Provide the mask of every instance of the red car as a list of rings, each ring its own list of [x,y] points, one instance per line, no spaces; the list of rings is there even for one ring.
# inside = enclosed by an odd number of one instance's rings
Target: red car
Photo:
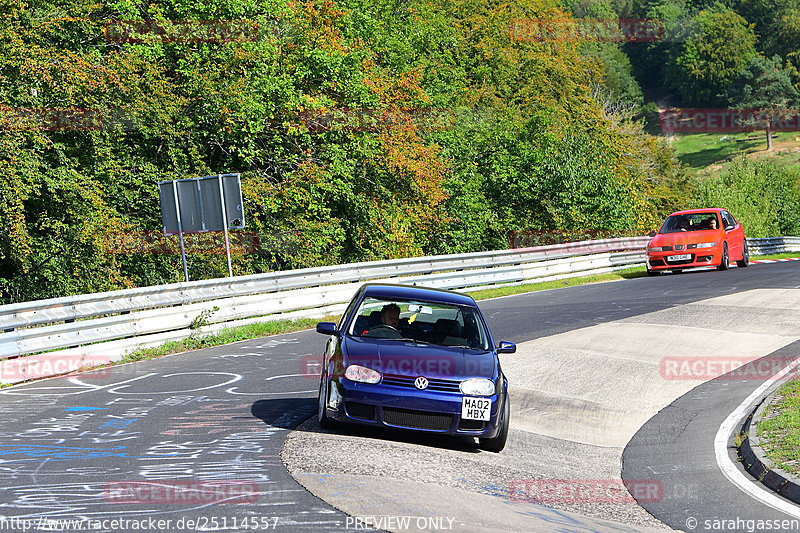
[[[719,271],[728,269],[730,260],[735,260],[738,267],[747,267],[749,263],[749,254],[743,228],[731,214],[724,209],[715,208],[680,211],[673,213],[665,220],[657,234],[651,233],[652,238],[647,247],[647,270],[649,275],[656,275],[661,271],[669,270],[677,273],[686,268],[715,266]]]

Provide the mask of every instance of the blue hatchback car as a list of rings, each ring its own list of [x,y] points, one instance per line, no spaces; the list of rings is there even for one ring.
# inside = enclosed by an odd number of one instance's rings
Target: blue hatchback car
[[[504,448],[508,433],[510,413],[506,379],[499,364],[498,353],[515,353],[516,345],[501,341],[496,347],[478,306],[471,297],[448,291],[410,286],[382,284],[366,284],[357,291],[338,323],[320,322],[316,331],[330,336],[326,346],[319,388],[318,421],[323,428],[330,428],[337,422],[406,429],[442,434],[478,437],[481,448],[497,453]]]

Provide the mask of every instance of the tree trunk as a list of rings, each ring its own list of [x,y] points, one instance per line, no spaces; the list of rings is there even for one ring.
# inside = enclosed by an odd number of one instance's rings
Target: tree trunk
[[[767,145],[767,150],[771,150],[772,148],[772,140],[771,133],[770,129],[767,129],[766,133]]]

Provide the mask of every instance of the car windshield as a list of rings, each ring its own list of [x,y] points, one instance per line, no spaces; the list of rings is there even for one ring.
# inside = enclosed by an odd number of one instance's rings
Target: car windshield
[[[478,350],[489,350],[489,343],[487,331],[477,309],[467,306],[460,306],[426,301],[390,300],[366,298],[362,303],[350,324],[348,334],[353,336],[432,344],[451,347],[460,347]]]
[[[669,216],[663,225],[659,233],[664,234],[716,229],[720,227],[717,214],[712,212],[706,213],[698,213],[675,215]]]

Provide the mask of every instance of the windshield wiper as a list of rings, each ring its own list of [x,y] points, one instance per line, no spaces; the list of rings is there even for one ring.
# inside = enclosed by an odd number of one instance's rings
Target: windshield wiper
[[[394,341],[407,342],[411,342],[421,344],[431,344],[430,342],[411,338],[387,338],[377,337],[373,337],[371,338],[376,338],[381,340]]]

